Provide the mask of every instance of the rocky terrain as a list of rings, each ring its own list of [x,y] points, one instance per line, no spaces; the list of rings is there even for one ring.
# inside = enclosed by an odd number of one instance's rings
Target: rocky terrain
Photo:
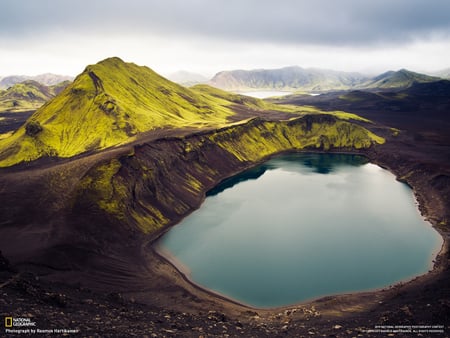
[[[383,96],[376,107],[368,111],[361,101],[335,94],[336,106],[324,97],[316,102],[299,102],[305,97],[290,97],[291,107],[230,94],[203,85],[188,92],[149,71],[114,58],[95,66],[90,66],[58,97],[39,110],[17,133],[11,141],[0,144],[0,160],[3,166],[0,177],[0,294],[0,312],[3,317],[32,318],[37,328],[49,330],[71,330],[68,335],[94,336],[205,337],[214,336],[249,337],[316,336],[353,337],[380,336],[411,337],[413,329],[422,331],[417,336],[446,336],[449,331],[450,304],[448,235],[450,179],[449,161],[450,147],[442,121],[448,121],[448,100],[445,92],[436,96],[436,89],[430,90],[420,106],[404,98],[401,106]],[[446,240],[432,272],[410,282],[371,292],[335,296],[277,309],[253,309],[218,296],[195,286],[152,249],[153,242],[173,225],[201,205],[206,192],[222,180],[284,151],[313,151],[357,152],[388,169],[413,188],[421,211]],[[157,128],[147,128],[145,123],[132,115],[132,100],[123,93],[130,93],[155,111],[150,117]],[[79,130],[105,138],[109,143],[103,146],[86,137],[87,142],[69,143],[77,139],[71,136]],[[132,85],[129,71],[137,84],[127,90],[109,83]],[[108,128],[92,129],[93,121],[103,121]],[[401,124],[401,116],[413,114],[417,118]],[[138,84],[147,80],[156,88],[148,90]],[[431,106],[436,110],[434,119],[424,115]],[[216,106],[220,115],[211,117],[209,113]],[[344,113],[338,104],[340,99],[347,105]],[[174,110],[178,102],[186,105],[185,109]],[[174,108],[165,116],[162,106]],[[109,78],[111,68],[120,73]],[[428,128],[434,124],[436,128],[431,135]],[[41,336],[59,334],[49,331]],[[58,112],[63,106],[67,115]]]

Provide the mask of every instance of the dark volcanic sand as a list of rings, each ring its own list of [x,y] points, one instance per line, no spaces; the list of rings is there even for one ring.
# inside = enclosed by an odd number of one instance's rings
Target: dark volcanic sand
[[[12,266],[2,257],[0,261],[0,316],[31,317],[41,329],[77,329],[82,336],[118,336],[137,335],[177,337],[237,336],[252,337],[299,336],[351,337],[355,336],[387,336],[389,332],[366,333],[378,325],[444,325],[444,334],[425,333],[421,336],[441,337],[450,335],[450,273],[448,268],[450,167],[450,143],[440,123],[430,137],[428,123],[425,130],[418,123],[394,138],[386,130],[375,125],[367,127],[390,138],[386,144],[363,153],[372,161],[390,170],[413,187],[422,213],[428,218],[446,240],[432,272],[408,283],[373,292],[328,297],[312,302],[289,307],[270,310],[251,309],[217,297],[191,284],[173,267],[151,250],[151,242],[143,243],[125,232],[120,234],[125,244],[115,260],[97,255],[89,256],[89,248],[67,252],[67,257],[48,256],[49,266],[33,263]],[[41,212],[40,207],[47,204],[39,189],[30,191],[27,182],[35,180],[32,186],[39,188],[39,178],[56,164],[46,161],[27,170],[5,169],[0,178],[1,224],[0,233],[15,231],[16,224],[8,223],[10,211],[19,205],[29,206],[30,213],[14,220],[27,223],[31,220],[41,223],[44,230],[41,235],[19,226],[16,243],[3,244],[8,248],[0,247],[5,252],[16,253],[5,257],[14,263],[20,261],[21,251],[40,253],[42,247],[51,245],[53,239],[46,236],[50,233],[57,238],[63,232],[72,230],[64,227],[56,205],[52,213]],[[69,166],[81,175],[89,166],[89,162],[108,157],[110,152],[126,153],[129,149],[124,147],[72,161],[61,162],[60,167]],[[116,229],[100,229],[97,234],[93,229],[90,235],[113,233]],[[394,337],[409,337],[417,335],[409,333],[396,333]],[[71,182],[68,176],[67,187],[58,187],[63,195]],[[355,107],[354,111],[364,116],[364,112]],[[164,136],[164,131],[159,131],[158,137]],[[384,116],[383,124],[390,126]],[[37,235],[40,243],[33,242]],[[60,270],[56,271],[52,265],[57,265]],[[150,141],[156,136],[147,135]]]

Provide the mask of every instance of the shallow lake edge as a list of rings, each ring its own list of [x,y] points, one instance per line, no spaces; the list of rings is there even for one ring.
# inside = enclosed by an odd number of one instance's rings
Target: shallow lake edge
[[[197,283],[190,278],[188,269],[176,260],[177,259],[161,248],[157,241],[174,226],[180,223],[194,211],[201,208],[206,198],[206,192],[203,192],[202,198],[198,208],[193,210],[182,218],[168,225],[157,234],[148,244],[154,255],[174,269],[182,279],[199,291],[215,298],[219,301],[245,308],[252,310],[265,311],[283,310],[298,306],[308,305],[326,300],[350,296],[375,295],[388,290],[408,286],[420,285],[427,280],[437,277],[445,269],[445,256],[448,251],[449,241],[447,236],[429,217],[421,206],[421,199],[414,186],[405,180],[400,178],[398,174],[392,169],[370,156],[364,151],[352,150],[354,151],[330,150],[326,151],[314,150],[287,150],[270,155],[238,171],[226,176],[213,187],[215,187],[228,179],[240,174],[249,169],[254,168],[264,163],[273,158],[296,153],[313,154],[338,154],[357,155],[365,157],[369,163],[376,165],[383,169],[388,171],[393,174],[396,180],[409,186],[412,190],[414,200],[418,211],[422,218],[438,233],[442,240],[442,246],[435,248],[430,264],[430,270],[424,274],[415,276],[384,287],[369,290],[346,293],[339,293],[322,296],[286,305],[273,307],[255,307],[238,301]]]

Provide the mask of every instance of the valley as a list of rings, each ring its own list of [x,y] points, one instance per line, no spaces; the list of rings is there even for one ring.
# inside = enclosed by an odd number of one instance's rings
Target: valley
[[[194,326],[199,334],[224,334],[223,330],[233,335],[264,336],[307,334],[311,330],[337,335],[342,328],[356,334],[380,324],[404,322],[417,323],[447,323],[449,314],[448,224],[450,217],[450,141],[448,137],[449,81],[414,83],[399,91],[377,93],[362,91],[336,92],[317,96],[293,95],[277,99],[263,100],[230,93],[205,85],[185,88],[163,78],[148,68],[125,62],[118,58],[109,58],[86,68],[73,82],[29,117],[24,125],[11,127],[14,133],[0,140],[0,249],[3,256],[0,266],[2,305],[21,313],[28,310],[37,314],[36,319],[44,323],[63,311],[60,321],[75,321],[85,334],[98,331],[99,326],[86,318],[95,314],[117,328],[106,332],[112,334],[138,323],[135,334],[157,329],[169,336],[188,335]],[[223,299],[192,284],[152,248],[153,243],[172,226],[200,207],[208,191],[224,180],[279,154],[302,151],[358,154],[390,171],[413,188],[421,212],[444,239],[444,245],[431,272],[408,283],[377,291],[328,297],[284,308],[255,309]],[[330,325],[330,321],[339,323],[340,328]],[[120,311],[123,319],[115,319]],[[76,317],[79,309],[86,311]]]

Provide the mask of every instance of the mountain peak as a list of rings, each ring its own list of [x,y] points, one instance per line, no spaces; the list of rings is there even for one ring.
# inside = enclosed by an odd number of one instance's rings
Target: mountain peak
[[[228,107],[235,103],[213,97],[207,93],[189,89],[176,84],[162,77],[147,67],[125,62],[115,56],[86,67],[84,71],[76,77],[74,81],[57,96],[35,112],[26,124],[20,128],[10,137],[0,141],[0,166],[6,166],[25,161],[29,161],[45,156],[70,157],[88,151],[95,151],[129,142],[139,133],[161,128],[194,127],[222,124],[228,122],[228,117],[235,113]],[[32,135],[26,132],[26,126],[29,122],[40,126],[39,132]]]
[[[211,79],[210,83],[215,86],[227,90],[286,90],[293,91],[297,90],[316,91],[336,90],[352,88],[354,84],[366,79],[366,77],[357,73],[352,73],[310,68],[306,69],[299,66],[289,66],[284,68],[274,69],[258,69],[247,71],[242,70],[228,71],[224,71],[217,74]]]
[[[109,57],[103,60],[98,62],[99,63],[125,63],[122,59],[116,56],[111,56],[113,57]]]

